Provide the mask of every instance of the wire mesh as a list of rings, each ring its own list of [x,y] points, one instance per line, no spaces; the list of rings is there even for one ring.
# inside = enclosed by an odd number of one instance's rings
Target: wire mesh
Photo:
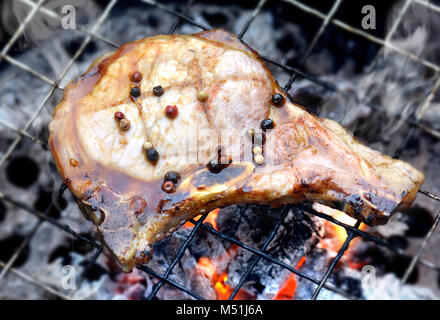
[[[204,298],[168,277],[182,257],[198,230],[202,229],[220,238],[228,241],[252,253],[251,261],[229,298],[233,299],[243,285],[260,258],[282,267],[294,274],[315,284],[316,288],[311,298],[316,299],[323,287],[347,298],[356,299],[348,292],[344,292],[328,281],[330,275],[355,237],[361,237],[365,240],[371,241],[400,255],[405,255],[402,251],[397,249],[381,238],[359,229],[360,220],[353,226],[345,224],[328,215],[316,211],[305,205],[285,206],[284,211],[261,248],[253,248],[235,238],[214,229],[211,225],[203,223],[207,214],[197,221],[189,220],[195,225],[163,275],[144,265],[137,268],[159,279],[148,298],[153,300],[164,283],[168,284],[196,299]],[[344,228],[347,232],[346,240],[321,279],[317,279],[272,257],[265,252],[287,214],[292,209],[303,211]],[[29,0],[17,0],[29,7],[30,11],[11,38],[0,53],[0,58],[51,85],[51,88],[31,118],[22,130],[0,120],[1,124],[18,135],[0,160],[0,166],[4,164],[23,137],[46,148],[48,143],[30,135],[27,131],[38,116],[43,106],[56,90],[63,90],[60,84],[69,69],[84,50],[92,38],[102,41],[116,48],[118,44],[98,34],[97,31],[107,17],[118,0],[109,1],[99,18],[91,29],[78,27],[87,36],[56,80],[52,80],[30,67],[8,55],[8,52],[23,32],[27,25],[38,12],[58,21],[62,19],[57,13],[43,6],[45,0],[40,0],[35,3]],[[69,299],[74,296],[75,290],[68,296],[14,268],[13,264],[26,244],[31,241],[41,224],[46,222],[95,248],[95,252],[89,260],[78,281],[81,285],[85,274],[97,260],[103,251],[101,244],[78,233],[48,215],[53,203],[42,213],[0,191],[0,198],[18,207],[39,218],[32,230],[7,262],[0,261],[0,282],[8,271],[62,299]],[[438,78],[440,67],[392,45],[390,40],[408,7],[412,3],[423,5],[432,11],[440,12],[440,8],[424,0],[406,0],[399,15],[384,40],[352,27],[333,17],[343,0],[335,0],[329,12],[325,14],[296,0],[282,0],[322,20],[322,24],[301,60],[303,63],[311,52],[328,25],[331,23],[345,30],[388,48],[435,71]],[[424,104],[417,109],[416,120],[404,119],[411,127],[399,148],[395,152],[394,157],[398,158],[416,129],[420,129],[440,139],[440,132],[421,124],[420,119],[440,86],[440,78],[436,82]],[[300,77],[311,81],[330,91],[342,94],[333,83],[324,81],[297,68],[280,63],[268,57],[262,56],[263,60],[281,68],[291,75],[284,88],[288,92],[296,78]],[[177,12],[156,1],[150,0],[138,0],[144,3],[154,6],[178,18],[169,30],[169,34],[174,33],[183,22],[188,23],[203,30],[210,28],[196,22],[186,15],[195,0],[189,0],[182,12]],[[440,221],[439,211],[429,232],[424,239],[401,280],[402,284],[406,282],[413,269],[418,263],[440,273],[440,267],[422,259],[423,253],[432,235]],[[241,40],[255,19],[265,5],[266,0],[260,0],[238,35]],[[372,103],[367,104],[374,109],[382,112],[389,117],[399,119],[399,115],[391,116],[386,113],[383,107]],[[421,189],[419,193],[440,202],[440,196]],[[61,197],[67,186],[63,183],[59,189],[57,197]],[[355,102],[361,102],[354,91]]]

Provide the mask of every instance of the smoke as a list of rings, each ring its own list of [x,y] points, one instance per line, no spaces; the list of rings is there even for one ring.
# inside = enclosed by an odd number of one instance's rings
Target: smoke
[[[15,32],[19,24],[19,21],[24,21],[27,13],[26,6],[22,3],[18,1],[12,2],[14,1],[4,1],[0,7],[1,8],[0,15],[1,30],[3,34],[0,40],[6,39]]]
[[[420,113],[422,106],[425,105],[421,117],[422,122],[429,127],[438,129],[440,121],[440,106],[435,100],[426,106],[426,100],[433,88],[436,78],[436,73],[422,62],[438,64],[440,55],[440,45],[438,39],[438,33],[440,21],[438,13],[420,4],[414,3],[407,7],[406,12],[401,16],[401,20],[389,41],[390,46],[383,47],[369,65],[359,75],[354,71],[354,67],[348,57],[344,66],[335,74],[328,74],[320,78],[335,84],[340,94],[329,93],[320,88],[314,89],[322,99],[319,108],[321,116],[334,119],[370,143],[389,140],[406,125],[405,119],[415,119],[415,114]],[[389,34],[401,14],[404,2],[398,2],[392,9],[387,19],[387,28],[385,35]],[[296,83],[296,90],[300,92],[303,87],[308,87],[310,83],[304,82],[300,84]],[[381,108],[385,113],[380,112],[371,105]],[[407,55],[395,51],[406,51],[411,57]]]
[[[74,21],[77,23],[87,27],[90,22],[95,22],[100,11],[96,3],[92,1],[80,0],[70,1],[72,0],[49,0],[44,2],[41,8],[29,22],[23,33],[24,37],[29,44],[39,44],[43,41],[52,37],[62,28],[62,24],[60,20],[55,17],[54,13],[58,14],[62,19],[63,15],[62,12],[63,7],[69,6],[73,6],[78,13],[74,15],[80,21]],[[36,6],[36,2],[29,0],[21,0],[19,1],[7,1],[2,8],[1,20],[3,29],[9,34],[14,33],[18,25],[24,22],[31,10]]]
[[[369,72],[358,80],[358,85],[362,92],[364,101],[374,102],[386,108],[388,115],[399,115],[404,119],[412,116],[425,101],[433,87],[435,74],[422,64],[401,54],[386,46],[379,54],[377,60]],[[414,4],[408,8],[390,41],[393,46],[412,54],[418,59],[430,61],[438,55],[439,49],[436,32],[439,26],[438,14],[420,5]],[[386,130],[392,135],[399,129],[403,121],[397,123],[394,121],[387,124]],[[395,6],[389,21],[389,30],[394,23],[403,5]]]

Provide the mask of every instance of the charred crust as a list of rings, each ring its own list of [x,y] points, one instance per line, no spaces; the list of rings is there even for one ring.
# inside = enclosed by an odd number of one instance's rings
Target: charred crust
[[[301,188],[305,189],[309,187],[309,183],[308,183],[304,180],[302,179],[300,183],[301,187]]]
[[[145,241],[141,241],[141,248],[137,248],[134,258],[136,265],[139,265],[147,262],[150,260],[153,253],[153,247],[149,242]]]
[[[360,196],[355,194],[351,194],[346,200],[346,203],[350,205],[353,212],[354,216],[356,219],[360,217],[362,210],[363,210],[364,202]]]
[[[354,207],[361,207],[365,204],[364,203],[362,199],[359,195],[353,194],[347,198],[347,203]]]
[[[87,201],[94,196],[94,192],[96,192],[92,189],[87,189],[89,190],[86,190],[83,194],[81,198],[83,201]]]
[[[376,218],[372,215],[368,215],[368,216],[364,218],[365,223],[369,225],[372,225],[375,219]]]
[[[337,201],[333,201],[335,202],[332,202],[332,207],[337,210],[342,211],[343,211],[344,205],[343,203]]]
[[[158,205],[156,209],[156,212],[160,213],[162,212],[165,205],[171,201],[170,199],[161,199],[160,201],[159,199]]]

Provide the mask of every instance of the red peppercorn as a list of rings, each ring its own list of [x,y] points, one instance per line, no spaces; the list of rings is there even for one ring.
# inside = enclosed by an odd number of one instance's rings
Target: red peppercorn
[[[177,117],[178,113],[178,108],[174,105],[175,106],[169,105],[165,108],[165,112],[166,116],[173,119]]]
[[[141,81],[142,77],[141,73],[137,71],[133,73],[131,79],[133,82],[137,82],[136,83]]]
[[[176,189],[174,183],[170,181],[165,181],[162,186],[162,190],[168,193],[172,193],[175,192]]]
[[[118,111],[114,113],[114,116],[115,120],[119,121],[123,119],[125,119],[125,115],[122,112]]]

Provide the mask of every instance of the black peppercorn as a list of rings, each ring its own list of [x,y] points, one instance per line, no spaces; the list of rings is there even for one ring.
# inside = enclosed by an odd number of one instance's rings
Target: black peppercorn
[[[284,96],[278,93],[277,93],[273,95],[271,100],[274,105],[279,106],[285,105],[284,104],[285,100]]]
[[[133,87],[130,92],[131,96],[135,98],[140,96],[140,88],[138,87]]]
[[[148,148],[146,152],[147,157],[150,162],[155,163],[158,161],[159,157],[159,153],[153,148]]]
[[[207,166],[208,168],[211,173],[218,173],[225,167],[216,159],[210,160]]]
[[[180,175],[176,172],[174,171],[170,171],[166,173],[164,179],[166,181],[170,181],[175,185],[177,185],[180,179]]]
[[[272,119],[268,118],[267,118],[263,120],[262,120],[260,125],[262,130],[273,129],[275,126],[275,124]]]
[[[159,96],[163,95],[164,91],[163,87],[159,85],[157,87],[156,85],[153,89],[153,93],[154,95],[159,97]]]

